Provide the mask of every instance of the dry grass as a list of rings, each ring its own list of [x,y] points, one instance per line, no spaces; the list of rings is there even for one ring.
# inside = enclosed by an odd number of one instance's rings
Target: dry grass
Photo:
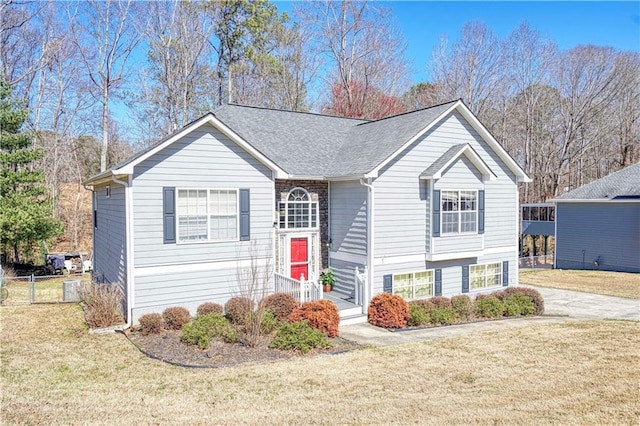
[[[69,281],[80,280],[86,282],[91,280],[90,274],[83,274],[65,275],[50,277],[36,277],[35,286],[35,301],[38,303],[54,303],[63,301],[63,281]],[[3,303],[6,305],[21,305],[29,303],[29,276],[6,279],[6,283],[9,294],[8,299]]]
[[[190,370],[171,366],[144,357],[121,335],[88,335],[78,305],[34,305],[1,307],[1,353],[2,424],[408,424],[412,423],[453,424],[483,423],[506,424],[634,424],[640,416],[640,332],[638,322],[602,321],[539,325],[392,347],[362,350],[334,356],[322,356],[220,369]]]
[[[599,271],[567,270],[557,270],[547,269],[532,270],[520,269],[519,282],[523,284],[538,286],[580,291],[627,298],[640,299],[640,274]]]

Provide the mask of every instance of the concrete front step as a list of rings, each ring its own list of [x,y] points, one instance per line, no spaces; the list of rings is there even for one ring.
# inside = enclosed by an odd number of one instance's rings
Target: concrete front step
[[[358,306],[354,306],[356,307],[342,309],[341,308],[339,312],[340,318],[344,318],[353,316],[358,315],[362,315],[362,307]]]
[[[341,316],[340,323],[341,328],[343,326],[366,323],[367,321],[367,316],[361,313],[359,313],[355,315],[345,316]]]

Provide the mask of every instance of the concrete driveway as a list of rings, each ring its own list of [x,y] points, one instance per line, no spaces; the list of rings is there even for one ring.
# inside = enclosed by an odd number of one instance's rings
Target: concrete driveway
[[[640,300],[636,299],[631,299],[587,293],[574,291],[532,286],[522,286],[533,288],[540,292],[544,299],[545,303],[545,315],[556,315],[567,316],[573,319],[620,319],[640,321]]]
[[[345,326],[340,328],[340,336],[348,340],[375,346],[387,346],[470,334],[487,331],[496,331],[508,328],[515,328],[526,327],[533,324],[565,322],[569,321],[603,319],[607,318],[640,321],[640,300],[598,295],[589,293],[530,286],[540,292],[545,302],[545,313],[542,317],[526,318],[481,322],[469,324],[392,332],[364,323]]]

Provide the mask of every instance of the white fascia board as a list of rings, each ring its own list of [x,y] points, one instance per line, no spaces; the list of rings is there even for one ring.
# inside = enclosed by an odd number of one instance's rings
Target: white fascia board
[[[278,166],[223,123],[211,113],[209,113],[185,128],[161,144],[155,147],[121,168],[113,171],[114,174],[120,174],[133,175],[134,167],[203,125],[210,124],[255,158],[273,171],[278,179],[287,179],[290,175]]]
[[[462,102],[458,100],[449,108],[445,111],[438,117],[435,119],[408,141],[388,157],[381,163],[375,168],[371,171],[365,174],[364,178],[377,178],[381,169],[384,167],[395,158],[404,150],[427,132],[441,120],[441,118],[447,115],[457,107]]]
[[[469,144],[467,144],[459,150],[453,157],[431,176],[421,176],[422,179],[440,179],[444,171],[459,159],[460,155],[465,155],[482,174],[484,179],[493,180],[497,179],[497,175],[492,171],[486,163]]]
[[[479,134],[499,156],[516,176],[518,182],[532,182],[532,179],[528,177],[524,171],[504,149],[486,128],[464,104],[459,101],[455,105],[458,110]]]

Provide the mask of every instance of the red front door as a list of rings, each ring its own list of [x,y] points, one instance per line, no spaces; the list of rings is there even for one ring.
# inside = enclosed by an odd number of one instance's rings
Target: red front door
[[[290,243],[290,249],[291,257],[290,261],[291,267],[291,277],[297,280],[300,280],[303,274],[305,279],[309,278],[308,268],[309,264],[308,251],[308,238],[291,238]]]

